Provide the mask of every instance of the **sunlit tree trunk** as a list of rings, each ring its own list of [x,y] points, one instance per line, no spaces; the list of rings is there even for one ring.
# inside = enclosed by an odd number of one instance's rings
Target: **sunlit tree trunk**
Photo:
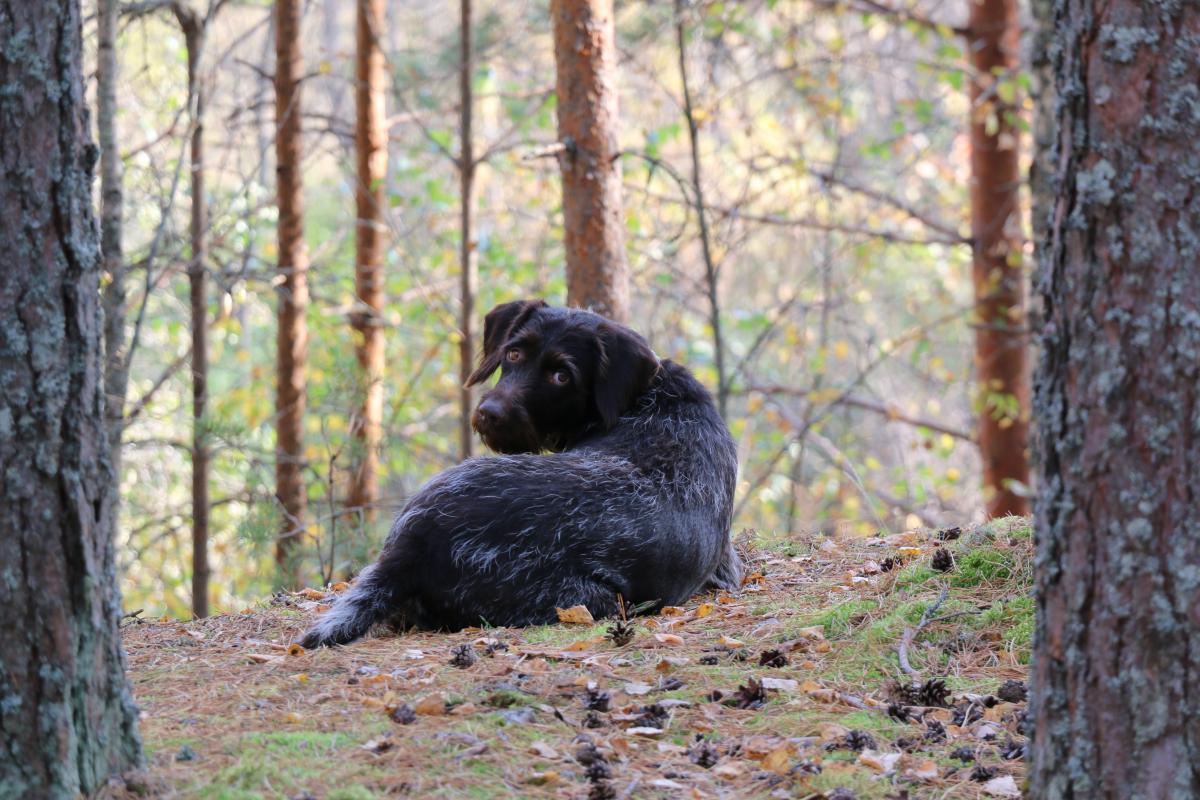
[[[564,148],[559,157],[563,184],[564,235],[568,305],[588,308],[623,323],[629,314],[629,268],[625,252],[618,139],[618,109],[615,32],[612,0],[551,0],[557,79],[558,137]]]
[[[303,70],[300,42],[303,3],[298,0],[275,0],[276,163],[278,216],[278,326],[276,424],[276,495],[282,511],[282,524],[276,547],[276,559],[284,586],[297,586],[300,582],[299,546],[304,534],[307,499],[304,477],[304,444],[303,427],[306,399],[307,355],[308,255],[304,237],[303,209],[301,81]]]
[[[1036,589],[1038,616],[1033,665],[1031,797],[1087,799],[1200,797],[1200,505],[1196,493],[1200,482],[1200,214],[1200,118],[1196,117],[1200,5],[1122,0],[1059,0],[1055,7],[1057,116],[1052,157],[1054,204],[1037,282],[1045,309],[1036,397],[1041,477],[1036,518]]]
[[[209,458],[205,416],[208,374],[207,344],[208,324],[206,295],[207,211],[205,192],[204,144],[203,134],[205,99],[199,73],[199,63],[205,29],[203,19],[189,7],[180,4],[173,7],[185,38],[188,72],[188,93],[192,122],[190,153],[191,196],[190,229],[191,260],[188,271],[190,295],[193,440],[192,445],[192,611],[197,618],[208,616]]]
[[[115,580],[111,506],[114,502],[103,370],[100,243],[92,201],[92,173],[98,154],[91,142],[81,63],[81,13],[78,1],[55,3],[25,0],[0,5],[0,253],[5,258],[0,273],[0,498],[0,758],[0,797],[66,799],[97,792],[109,778],[136,766],[140,757],[135,708],[125,678],[118,628],[121,606]]]
[[[466,384],[474,368],[473,316],[477,265],[473,229],[474,182],[476,166],[473,145],[473,90],[472,0],[460,0],[460,130],[461,150],[459,160],[460,188],[460,347],[460,455],[463,460],[472,456],[473,436],[470,422],[474,398],[472,388]]]
[[[970,5],[968,38],[974,72],[971,83],[971,223],[974,246],[973,273],[975,292],[975,362],[980,419],[978,438],[982,461],[985,498],[989,517],[1029,513],[1029,502],[1021,488],[1028,486],[1029,379],[1026,358],[1028,336],[1026,328],[1019,191],[1020,187],[1017,106],[1013,103],[1019,54],[1018,0],[973,0]]]
[[[347,505],[358,521],[374,519],[378,496],[378,461],[382,427],[384,343],[381,313],[384,296],[385,188],[387,165],[387,129],[385,115],[385,91],[386,65],[380,42],[384,27],[384,0],[357,0],[356,131],[357,180],[356,193],[356,306],[351,319],[356,337],[356,353],[360,369],[360,404],[352,416],[356,463],[352,470]]]

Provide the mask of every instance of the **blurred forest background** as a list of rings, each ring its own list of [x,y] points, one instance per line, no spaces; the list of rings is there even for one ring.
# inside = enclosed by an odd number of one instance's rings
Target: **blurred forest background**
[[[129,385],[119,414],[121,516],[117,541],[126,608],[190,617],[197,501],[211,581],[199,590],[212,609],[235,610],[281,586],[343,579],[370,557],[405,499],[429,477],[462,458],[463,309],[476,327],[493,304],[525,297],[567,300],[555,54],[549,2],[387,2],[369,37],[379,51],[385,171],[366,188],[379,202],[383,283],[379,310],[364,309],[356,281],[356,194],[364,187],[356,147],[356,90],[363,47],[354,0],[301,2],[301,23],[291,42],[300,56],[303,237],[308,250],[307,367],[299,472],[305,509],[290,517],[276,490],[278,299],[289,278],[280,271],[276,169],[276,19],[268,2],[109,3],[91,9],[84,31],[103,150],[106,91],[96,83],[96,64],[115,56],[108,121],[124,172],[119,251],[106,279],[126,296],[110,353],[125,353]],[[963,35],[970,4],[928,1],[906,10],[868,0],[618,1],[615,8],[615,60],[624,238],[630,281],[628,320],[662,356],[682,361],[719,395],[741,454],[735,526],[776,542],[834,528],[867,534],[960,523],[1021,508],[1028,489],[1020,477],[985,477],[977,430],[1014,431],[1003,457],[1025,462],[1026,389],[978,377],[976,350],[980,324],[979,219],[972,226],[972,127],[1028,174],[1030,71],[1019,64],[981,70]],[[383,335],[378,487],[365,503],[350,501],[365,445],[354,435],[365,390],[356,351],[368,326]],[[1017,279],[1029,262],[1027,187],[1011,180],[1004,187],[1024,210],[983,219],[1007,241],[998,258]],[[195,394],[197,341],[205,343],[201,391]],[[1021,335],[1019,287],[1008,333]],[[277,563],[281,531],[295,543]],[[192,485],[197,452],[208,478]],[[1005,37],[1019,34],[1011,2],[1009,12]],[[464,62],[463,12],[471,35]]]

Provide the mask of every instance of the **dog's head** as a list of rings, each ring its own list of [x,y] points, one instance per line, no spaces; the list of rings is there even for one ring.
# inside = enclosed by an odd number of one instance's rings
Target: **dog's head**
[[[488,447],[503,454],[562,450],[595,425],[610,430],[636,399],[647,390],[659,364],[645,340],[632,330],[588,311],[550,307],[541,300],[509,302],[498,306],[486,315],[480,365],[468,379],[467,386],[479,384],[500,368],[500,380],[480,400],[471,422]]]

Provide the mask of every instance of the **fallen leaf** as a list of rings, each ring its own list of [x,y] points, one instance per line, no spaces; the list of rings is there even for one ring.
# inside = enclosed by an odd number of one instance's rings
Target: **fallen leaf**
[[[764,689],[772,689],[787,692],[793,692],[797,690],[799,685],[797,681],[792,679],[786,679],[767,677],[761,678],[761,684]]]
[[[531,744],[529,748],[530,752],[543,758],[549,760],[557,760],[561,757],[557,750],[542,740],[537,740]]]
[[[906,756],[901,763],[901,771],[904,776],[922,780],[930,780],[939,778],[939,771],[937,763],[933,759],[916,760]]]
[[[345,591],[350,588],[350,584],[344,581],[340,581],[333,584],[330,588],[334,593],[340,593]]]
[[[773,750],[761,760],[762,768],[780,775],[786,775],[790,770],[790,766],[792,754],[790,747],[786,744]]]
[[[555,784],[560,780],[560,776],[557,771],[549,770],[544,772],[536,772],[532,774],[525,779],[525,783],[533,785],[546,785]]]
[[[605,637],[593,637],[593,638],[577,640],[564,648],[566,652],[578,652],[591,650],[600,645],[605,641]]]
[[[674,606],[664,606],[659,613],[665,616],[679,616],[685,614],[685,609]]]
[[[298,724],[303,722],[303,718],[298,714],[294,712],[288,712],[284,717],[285,721],[292,724]]]
[[[296,643],[292,643],[288,648],[287,652],[289,656],[302,656],[306,651],[302,646]]]
[[[987,781],[982,788],[983,792],[990,795],[998,797],[1011,797],[1018,798],[1022,796],[1013,776],[1000,776]]]
[[[470,702],[464,702],[452,708],[449,713],[455,716],[468,716],[476,712],[477,708],[475,704]]]
[[[665,732],[661,729],[647,726],[636,726],[625,729],[625,732],[631,735],[647,737],[656,737],[660,736]]]
[[[384,737],[377,739],[372,739],[361,745],[361,749],[377,754],[383,753],[392,748],[393,742],[388,738]]]
[[[698,606],[694,615],[699,618],[703,618],[712,614],[715,609],[715,605],[712,603],[705,603]]]
[[[309,677],[307,673],[298,673],[289,677],[302,685],[308,683]]]
[[[556,608],[557,615],[560,623],[571,624],[594,624],[595,620],[586,606],[578,605],[567,609]]]
[[[655,668],[657,672],[664,673],[670,672],[674,668],[685,666],[689,663],[689,659],[681,657],[663,657],[658,662]]]
[[[743,647],[745,643],[741,641],[722,634],[719,640],[720,645],[734,649]]]
[[[712,769],[712,774],[724,779],[734,779],[744,774],[744,769],[738,762],[728,762],[718,765]]]
[[[284,662],[284,656],[255,653],[249,653],[245,655],[250,662],[258,664],[269,664]]]
[[[680,646],[684,645],[684,640],[679,635],[668,633],[659,633],[654,634],[654,638],[660,643],[667,646]]]
[[[639,696],[647,694],[654,688],[649,684],[638,682],[630,682],[623,685],[623,691],[627,694],[633,696]]]
[[[301,596],[310,600],[321,600],[325,599],[325,593],[311,588],[306,588],[297,593]]]
[[[414,711],[419,715],[432,716],[440,716],[446,713],[447,696],[443,693],[438,692],[421,697],[413,706]]]
[[[879,752],[869,749],[864,749],[859,755],[858,762],[874,770],[883,774],[887,774],[893,772],[897,763],[903,755],[902,753],[889,753]]]

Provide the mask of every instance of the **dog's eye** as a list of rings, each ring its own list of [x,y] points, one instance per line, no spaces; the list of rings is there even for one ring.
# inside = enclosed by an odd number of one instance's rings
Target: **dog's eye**
[[[570,376],[566,371],[558,370],[551,373],[550,378],[551,382],[557,385],[566,385],[570,380]]]
[[[506,356],[507,361],[511,363],[516,363],[522,360],[523,355],[521,350],[517,348],[512,348],[507,351]]]

